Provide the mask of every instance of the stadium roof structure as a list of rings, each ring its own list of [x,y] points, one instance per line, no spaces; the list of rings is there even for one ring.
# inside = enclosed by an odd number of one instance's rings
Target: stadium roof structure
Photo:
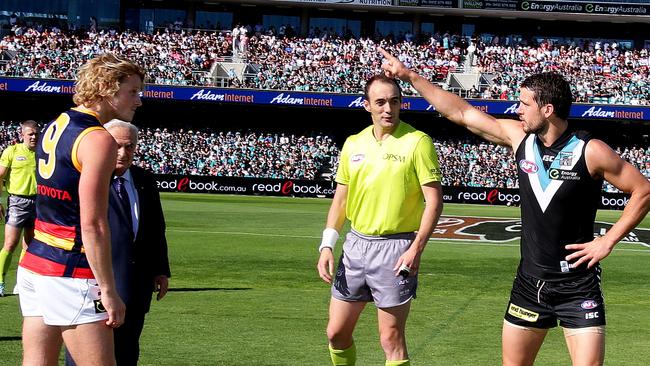
[[[534,19],[552,21],[558,20],[565,21],[623,23],[650,23],[650,5],[648,1],[631,0],[626,2],[613,0],[590,1],[582,0],[567,1],[551,0],[494,0],[489,2],[485,1],[465,0],[325,0],[221,0],[217,1],[189,0],[194,2],[208,4],[231,3],[246,6],[272,6],[288,8],[317,8],[321,10],[349,10],[357,12],[386,12],[397,15],[402,14],[424,14],[436,16],[443,16],[447,15],[471,17],[483,17],[509,19]],[[451,4],[451,6],[445,6],[436,4]],[[417,5],[422,3],[435,5]]]

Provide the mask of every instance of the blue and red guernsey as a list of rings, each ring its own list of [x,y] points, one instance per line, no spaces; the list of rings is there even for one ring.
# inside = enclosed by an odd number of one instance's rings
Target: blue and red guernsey
[[[77,159],[78,144],[87,133],[103,128],[96,115],[71,108],[46,126],[37,147],[36,155],[37,163],[37,179],[38,189],[36,201],[36,217],[33,240],[29,245],[26,253],[20,263],[22,267],[41,275],[63,277],[85,278],[89,279],[94,278],[85,254],[80,227],[79,185],[81,166]]]

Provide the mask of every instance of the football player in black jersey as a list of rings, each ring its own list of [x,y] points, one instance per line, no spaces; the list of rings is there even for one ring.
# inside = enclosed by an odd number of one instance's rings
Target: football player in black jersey
[[[410,83],[442,116],[491,142],[513,148],[517,162],[520,185],[522,226],[521,259],[505,315],[502,336],[503,365],[532,365],[549,328],[560,325],[563,329],[573,365],[603,365],[605,349],[605,315],[600,283],[600,261],[609,255],[616,244],[642,220],[650,209],[650,182],[634,167],[620,158],[608,145],[583,131],[570,131],[567,119],[573,98],[568,82],[559,74],[545,73],[530,76],[521,85],[517,113],[519,120],[495,118],[475,108],[456,95],[443,90],[408,68],[395,57],[380,49],[387,60],[382,67],[387,75]],[[620,218],[604,236],[594,237],[593,228],[603,180],[632,195]]]

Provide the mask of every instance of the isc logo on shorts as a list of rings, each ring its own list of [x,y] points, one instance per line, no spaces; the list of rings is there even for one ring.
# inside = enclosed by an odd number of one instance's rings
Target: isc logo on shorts
[[[511,303],[508,309],[508,313],[513,316],[526,321],[533,322],[537,321],[539,317],[539,314],[535,312],[526,309],[518,306]]]

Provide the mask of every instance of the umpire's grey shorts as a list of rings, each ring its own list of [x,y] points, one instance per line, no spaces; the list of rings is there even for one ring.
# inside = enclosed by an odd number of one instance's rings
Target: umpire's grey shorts
[[[7,201],[6,224],[19,228],[30,228],[34,227],[35,217],[36,219],[35,198],[11,195],[9,195]]]
[[[410,246],[415,237],[415,233],[408,233],[385,236],[367,236],[353,230],[347,234],[334,282],[332,288],[332,296],[338,300],[353,302],[367,302],[374,301],[377,308],[386,308],[398,306],[406,303],[416,296],[417,280],[417,275],[412,275],[408,277],[396,276],[393,269],[398,259]]]

